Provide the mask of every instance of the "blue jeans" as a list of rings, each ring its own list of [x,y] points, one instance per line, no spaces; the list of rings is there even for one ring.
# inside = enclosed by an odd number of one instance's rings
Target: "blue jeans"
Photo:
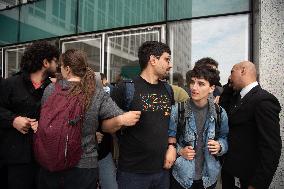
[[[168,189],[169,187],[169,173],[167,170],[163,170],[157,173],[134,173],[118,171],[117,175],[118,187],[120,189]]]
[[[99,181],[101,188],[102,189],[118,189],[117,183],[116,180],[116,170],[112,157],[111,153],[109,153],[106,157],[98,161],[99,173]]]

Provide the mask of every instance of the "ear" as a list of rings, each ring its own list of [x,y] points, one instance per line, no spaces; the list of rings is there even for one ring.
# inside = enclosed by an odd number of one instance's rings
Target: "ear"
[[[241,69],[241,75],[245,75],[247,70],[245,69],[247,68],[243,67]]]
[[[72,71],[71,70],[70,66],[66,66],[65,69],[68,74]]]
[[[210,86],[210,91],[208,92],[213,93],[215,89],[215,85],[211,85],[213,86]]]
[[[44,59],[43,62],[43,66],[44,68],[48,68],[49,67],[49,63],[47,59]]]
[[[153,55],[150,55],[149,61],[151,65],[155,65],[156,63],[157,58]]]

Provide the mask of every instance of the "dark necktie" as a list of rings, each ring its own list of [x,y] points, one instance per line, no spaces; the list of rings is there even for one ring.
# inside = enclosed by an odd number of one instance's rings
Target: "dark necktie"
[[[240,93],[236,94],[235,93],[234,100],[232,102],[231,107],[228,113],[230,114],[236,110],[238,106],[239,108],[240,105],[241,97]]]
[[[241,95],[240,92],[237,96],[237,99],[235,105],[239,105],[241,100]]]

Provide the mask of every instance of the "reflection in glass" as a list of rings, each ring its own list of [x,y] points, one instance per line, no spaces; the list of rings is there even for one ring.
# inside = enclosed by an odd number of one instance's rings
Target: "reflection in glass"
[[[102,0],[86,0],[82,1],[79,1],[79,22],[78,24],[79,32],[86,32],[107,29],[141,24],[159,22],[164,21],[164,0]]]
[[[160,35],[158,27],[153,29],[149,29],[118,33],[107,37],[107,72],[108,80],[112,83],[116,83],[119,78],[127,79],[132,78],[136,76],[140,73],[140,68],[138,60],[138,49],[142,43],[148,40],[156,41],[160,41]]]
[[[75,22],[76,4],[76,0],[52,0],[48,1],[37,1],[31,4],[26,5],[21,7],[21,16],[20,20],[21,24],[20,31],[20,42],[28,41],[33,40],[52,37],[66,35],[75,33]]]
[[[248,0],[195,0],[168,0],[168,20],[182,19],[195,17],[199,17],[212,15],[225,14],[239,12],[249,11],[249,5],[250,1]]]
[[[169,28],[170,32],[170,46],[173,53],[172,59],[174,64],[173,71],[174,72],[182,73],[182,75],[194,66],[194,62],[204,57],[211,57],[219,63],[219,68],[222,85],[226,83],[230,74],[231,69],[233,65],[243,60],[248,60],[249,56],[248,54],[249,50],[249,15],[239,15],[237,16],[229,16],[205,19],[201,19],[190,21],[186,21],[170,24]],[[182,31],[187,27],[188,33]],[[188,30],[190,26],[192,29]],[[187,69],[184,71],[181,69]]]
[[[182,22],[182,24],[171,24],[169,28],[169,42],[170,48],[172,52],[172,56],[171,54],[173,65],[173,76],[176,76],[181,75],[184,79],[186,74],[186,73],[190,68],[191,70],[191,50],[192,46],[191,42],[192,28],[191,22]]]
[[[95,71],[98,72],[102,71],[101,70],[100,66],[101,64],[101,40],[100,38],[96,38],[94,39],[81,39],[77,41],[67,42],[63,42],[63,50],[64,52],[69,49],[79,49],[83,51],[87,54],[87,58],[89,66]]]
[[[0,11],[0,21],[1,25],[0,34],[0,45],[4,45],[12,43],[16,43],[17,41],[18,28],[18,24],[19,8],[15,8],[8,10]]]
[[[23,48],[19,48],[17,49],[10,49],[5,51],[5,64],[6,62],[5,71],[5,77],[9,77],[16,73],[20,70],[20,65],[21,59],[23,55],[25,49]]]

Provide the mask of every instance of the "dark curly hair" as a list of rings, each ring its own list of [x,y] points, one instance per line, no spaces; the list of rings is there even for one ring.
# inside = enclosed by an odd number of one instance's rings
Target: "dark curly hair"
[[[211,66],[216,66],[214,67],[218,68],[218,62],[212,58],[210,57],[207,57],[200,59],[195,63],[195,67],[200,66],[206,66],[204,65]]]
[[[139,61],[140,67],[142,71],[147,67],[148,63],[149,60],[151,55],[155,56],[158,58],[165,52],[171,54],[171,51],[168,45],[161,42],[155,41],[146,41],[139,47],[138,54]]]
[[[220,79],[219,74],[219,72],[217,70],[205,65],[202,66],[194,67],[194,69],[187,72],[186,76],[187,82],[188,84],[191,80],[191,78],[195,77],[200,79],[204,79],[209,82],[210,86],[218,84]]]
[[[22,57],[20,65],[21,70],[29,73],[33,73],[41,69],[43,65],[43,60],[46,59],[50,62],[53,58],[59,58],[59,53],[60,55],[58,48],[50,44],[46,41],[37,41],[28,46],[25,51]]]

